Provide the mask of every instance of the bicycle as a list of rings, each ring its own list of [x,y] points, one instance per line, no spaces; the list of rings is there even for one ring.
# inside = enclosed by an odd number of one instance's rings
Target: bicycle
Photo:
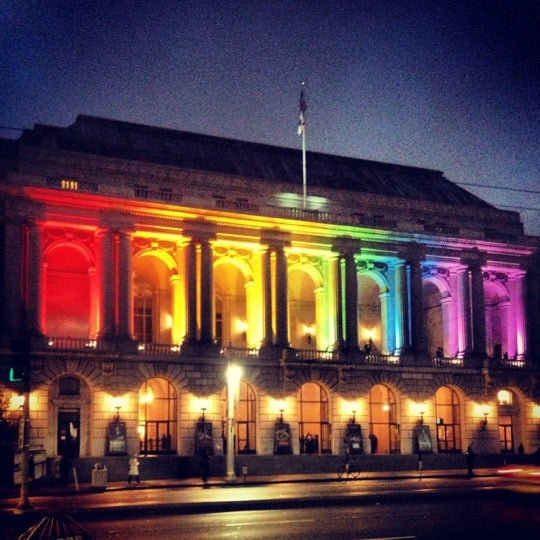
[[[347,456],[345,460],[338,469],[337,474],[340,480],[344,478],[347,480],[350,478],[357,479],[359,478],[361,471],[359,466],[355,460],[351,459]]]

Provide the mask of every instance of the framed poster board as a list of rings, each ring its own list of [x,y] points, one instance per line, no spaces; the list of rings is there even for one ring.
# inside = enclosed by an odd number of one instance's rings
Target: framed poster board
[[[292,443],[290,427],[288,423],[277,422],[275,425],[274,448],[274,454],[292,454]]]
[[[214,447],[212,429],[212,422],[200,421],[196,423],[196,433],[195,450],[197,455],[213,455],[214,451]]]
[[[416,427],[416,453],[432,453],[432,443],[430,433],[429,426],[420,425]]]
[[[358,424],[352,422],[347,425],[346,438],[347,449],[350,454],[363,454],[363,445],[361,431],[361,426]]]
[[[123,422],[114,421],[114,422],[109,423],[108,432],[108,455],[126,455],[127,453],[126,424]]]

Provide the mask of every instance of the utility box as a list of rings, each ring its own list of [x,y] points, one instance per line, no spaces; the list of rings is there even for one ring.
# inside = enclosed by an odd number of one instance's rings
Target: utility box
[[[104,466],[99,465],[101,464],[96,464],[92,471],[92,487],[106,487],[107,483],[107,468]]]

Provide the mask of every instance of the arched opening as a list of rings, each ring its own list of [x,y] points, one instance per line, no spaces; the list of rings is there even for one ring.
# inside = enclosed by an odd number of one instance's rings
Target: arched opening
[[[330,439],[331,425],[329,421],[329,406],[328,395],[326,391],[319,383],[309,382],[302,385],[300,389],[298,398],[300,417],[300,453],[314,454],[317,453],[331,453],[331,443]]]
[[[509,453],[514,453],[516,449],[516,440],[520,440],[521,432],[520,434],[519,398],[516,393],[509,389],[503,389],[498,392],[497,397],[500,451],[504,454]]]
[[[441,299],[441,294],[437,286],[433,283],[429,281],[424,281],[423,286],[423,301],[425,328],[426,342],[427,350],[433,358],[440,347],[443,352],[445,347],[443,316],[443,309]]]
[[[384,454],[400,452],[400,432],[399,425],[397,421],[397,402],[393,391],[385,385],[377,384],[370,390],[369,397],[370,423],[370,436],[372,451],[375,449],[375,453],[380,453]]]
[[[368,275],[364,274],[360,274],[358,280],[358,306],[359,328],[359,346],[368,354],[373,354],[382,353],[385,348],[382,342],[381,313],[380,289],[376,282]]]
[[[436,427],[437,431],[437,444],[439,453],[456,453],[462,451],[461,441],[460,402],[456,391],[449,387],[440,387],[435,394]]]
[[[172,343],[172,337],[171,333],[173,322],[172,292],[169,280],[169,270],[163,261],[158,256],[143,256],[135,259],[133,265],[133,324],[135,339],[143,344],[158,343]]]
[[[253,387],[245,381],[241,380],[239,386],[239,393],[234,415],[235,421],[235,453],[240,454],[252,454],[256,453],[256,397]],[[228,418],[227,403],[227,387],[222,391],[222,418]],[[226,448],[226,440],[227,426],[225,420],[222,425],[222,436],[224,443],[224,448]]]
[[[50,387],[50,401],[53,405],[50,409],[50,425],[55,426],[56,436],[56,453],[69,459],[75,459],[81,456],[90,455],[90,427],[91,393],[87,384],[78,377],[71,375],[65,375],[56,380]]]
[[[45,256],[44,289],[44,330],[47,335],[56,337],[89,338],[91,326],[90,321],[91,286],[90,271],[90,261],[84,251],[75,245],[66,243],[57,246],[50,250]]]
[[[507,320],[509,308],[508,294],[502,284],[495,281],[489,280],[485,282],[484,292],[486,321],[486,343],[488,355],[497,358],[508,358],[509,344],[508,339]]]
[[[243,348],[248,346],[248,323],[246,309],[246,295],[244,275],[236,264],[225,260],[216,266],[214,274],[215,318],[215,326],[214,333],[217,343],[224,346],[230,346]]]
[[[288,287],[289,307],[289,337],[292,347],[299,349],[317,349],[317,324],[315,290],[315,283],[311,275],[304,269],[300,266],[292,268],[289,273]]]
[[[140,453],[145,454],[160,454],[175,453],[177,446],[177,425],[178,413],[177,394],[173,385],[167,379],[157,377],[148,380],[142,385],[139,391],[139,411],[138,426],[140,445]]]

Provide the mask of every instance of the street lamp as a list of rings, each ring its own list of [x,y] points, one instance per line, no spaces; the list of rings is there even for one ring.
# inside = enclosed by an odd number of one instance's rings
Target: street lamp
[[[239,390],[239,384],[242,373],[240,366],[229,363],[226,374],[227,380],[227,449],[226,472],[226,482],[235,482],[237,479],[235,472],[234,432],[235,416],[234,418],[235,402],[235,398],[238,394]]]

